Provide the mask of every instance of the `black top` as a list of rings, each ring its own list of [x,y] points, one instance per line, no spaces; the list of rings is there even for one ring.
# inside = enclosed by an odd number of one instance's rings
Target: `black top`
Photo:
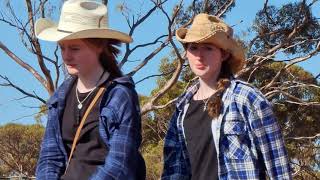
[[[103,165],[108,152],[108,149],[101,138],[100,139],[98,124],[99,126],[99,103],[102,97],[101,95],[96,104],[92,109],[87,118],[82,129],[79,137],[78,142],[69,165],[67,172],[61,179],[68,180],[72,180],[87,179],[94,173],[98,165]],[[77,129],[84,114],[89,105],[96,95],[99,88],[96,88],[92,94],[83,102],[83,106],[81,110],[77,109],[78,103],[76,97],[76,81],[72,87],[67,97],[66,102],[66,106],[63,115],[61,125],[62,138],[69,158],[74,137],[76,133]],[[87,96],[89,92],[87,93],[78,93],[80,102]]]
[[[214,141],[211,128],[212,118],[208,115],[207,111],[203,111],[204,103],[202,100],[195,100],[191,99],[190,104],[185,116],[184,123],[184,130],[187,144],[187,148],[189,155],[191,165],[192,173],[192,180],[218,180],[218,166],[217,155],[216,150],[214,145]]]

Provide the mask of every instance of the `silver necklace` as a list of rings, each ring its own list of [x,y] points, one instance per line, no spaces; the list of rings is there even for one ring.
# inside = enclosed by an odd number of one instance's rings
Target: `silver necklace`
[[[76,98],[78,102],[77,108],[80,110],[82,109],[83,105],[83,104],[88,97],[92,94],[97,87],[98,84],[102,78],[105,73],[105,70],[101,75],[94,88],[91,90],[90,91],[86,97],[81,101],[80,101],[78,93],[78,89],[76,87]]]
[[[98,86],[96,86],[91,90],[90,91],[86,97],[81,101],[79,100],[78,89],[76,89],[76,96],[78,103],[77,107],[80,111],[81,110],[83,106],[83,102],[89,97],[96,88]]]
[[[201,99],[202,100],[204,104],[203,108],[203,112],[207,110],[208,106],[208,104],[209,100],[212,95],[207,98],[202,98],[204,97],[200,98],[200,93],[197,94],[197,99],[200,100]],[[215,94],[215,93],[216,92],[212,93]]]
[[[202,100],[204,104],[203,111],[206,111],[207,109],[208,103],[210,98],[205,99],[207,100],[202,99]]]

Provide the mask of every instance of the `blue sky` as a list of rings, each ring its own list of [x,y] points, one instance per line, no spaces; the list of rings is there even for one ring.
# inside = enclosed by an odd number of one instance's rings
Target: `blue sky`
[[[16,91],[8,88],[0,87],[0,125],[8,122],[27,123],[34,123],[33,114],[38,111],[39,102],[32,99],[16,100],[23,96]],[[48,94],[44,91],[42,86],[26,71],[22,69],[0,50],[0,74],[9,77],[15,83],[31,92],[41,95],[40,96],[48,98]],[[231,25],[237,24],[234,28],[235,34],[241,37],[242,32],[246,32],[248,27],[252,24],[254,18],[257,11],[263,7],[264,1],[260,0],[258,1],[238,0],[235,7],[231,12],[227,14],[226,22]],[[144,23],[142,27],[133,34],[134,41],[132,45],[153,41],[160,32],[165,32],[166,26],[166,22],[161,18],[162,14],[158,11],[151,16],[152,20]],[[32,65],[36,61],[35,57],[24,49],[19,38],[15,30],[0,22],[0,41],[20,57]],[[109,23],[112,28],[128,33],[128,28],[123,18],[116,8],[118,1],[109,1]],[[134,80],[137,81],[150,74],[150,72],[157,72],[160,60],[168,54],[168,49],[159,54],[145,67],[134,76]],[[145,57],[153,48],[144,48],[136,52],[129,60],[134,62],[127,63],[123,69],[124,72],[129,72],[134,66],[138,64],[138,60]],[[314,74],[319,73],[320,59],[319,55],[306,62],[299,64],[304,68]],[[148,95],[155,86],[155,79],[149,79],[137,85],[137,89],[138,93]],[[144,10],[149,5],[148,1],[139,0],[129,3],[134,6],[129,7],[137,12],[140,9]],[[24,17],[25,5],[21,0],[10,0],[14,4],[14,8],[19,14],[19,16]],[[44,51],[46,55],[52,56],[53,43],[45,42],[41,41]],[[289,2],[289,0],[270,0],[269,3],[278,6],[282,3]],[[170,0],[165,9],[171,9],[173,5],[176,1]],[[320,3],[313,12],[320,12]],[[52,18],[57,19],[57,14]],[[242,23],[238,24],[241,20]],[[142,2],[141,4],[136,2]]]

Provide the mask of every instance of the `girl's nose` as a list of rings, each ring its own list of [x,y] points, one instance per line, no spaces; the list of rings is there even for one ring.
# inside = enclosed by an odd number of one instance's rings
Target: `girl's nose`
[[[197,56],[199,59],[200,60],[204,59],[203,58],[204,53],[202,49],[200,47],[198,50]]]
[[[70,54],[68,50],[66,49],[62,50],[61,52],[63,60],[67,61],[68,60],[70,59]]]

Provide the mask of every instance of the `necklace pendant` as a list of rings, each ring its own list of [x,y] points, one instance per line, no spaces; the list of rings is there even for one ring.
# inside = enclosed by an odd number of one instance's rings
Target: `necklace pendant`
[[[78,107],[79,110],[82,109],[82,103],[79,103],[77,107]]]
[[[206,111],[207,107],[208,106],[204,105],[203,110],[204,111]]]

